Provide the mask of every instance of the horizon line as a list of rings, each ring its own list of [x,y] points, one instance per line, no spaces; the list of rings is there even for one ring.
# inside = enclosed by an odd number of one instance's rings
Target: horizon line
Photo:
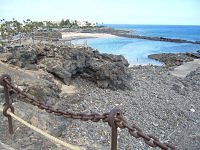
[[[200,26],[200,24],[160,24],[146,23],[100,23],[102,24],[98,23],[98,25],[158,25],[162,26],[162,25],[177,26]]]

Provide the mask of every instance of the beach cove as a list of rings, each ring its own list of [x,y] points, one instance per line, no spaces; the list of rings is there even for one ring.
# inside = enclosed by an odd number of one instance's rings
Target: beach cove
[[[172,26],[146,25],[107,25],[110,27],[114,27],[115,31],[109,29],[87,30],[83,32],[92,33],[98,32],[97,33],[103,32],[116,35],[126,34],[131,35],[139,35],[151,37],[159,37],[182,40],[182,43],[162,41],[143,39],[135,37],[136,38],[129,38],[121,36],[114,37],[110,38],[107,37],[87,39],[87,38],[80,40],[74,40],[74,44],[81,44],[86,43],[93,48],[98,50],[101,52],[105,53],[120,54],[124,56],[128,60],[130,64],[145,65],[151,64],[154,65],[163,65],[157,61],[148,58],[148,55],[152,54],[169,53],[186,53],[195,52],[200,49],[200,44],[184,43],[184,40],[196,41],[200,41],[200,33],[197,31],[200,31],[200,27],[198,26],[192,27],[194,26]]]

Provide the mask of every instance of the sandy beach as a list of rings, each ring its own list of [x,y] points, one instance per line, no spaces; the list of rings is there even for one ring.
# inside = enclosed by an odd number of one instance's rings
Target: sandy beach
[[[81,39],[90,38],[112,38],[117,36],[109,34],[103,33],[85,33],[71,32],[62,32],[62,38],[65,40]]]

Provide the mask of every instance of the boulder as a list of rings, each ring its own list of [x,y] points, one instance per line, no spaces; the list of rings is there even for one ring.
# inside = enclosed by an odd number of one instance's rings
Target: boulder
[[[107,54],[99,54],[96,59],[95,57],[90,58],[87,62],[87,66],[84,70],[84,72],[87,78],[92,81],[96,82],[99,87],[104,88],[119,89],[123,89],[128,88],[128,83],[127,83],[129,76],[127,73],[127,69],[128,63],[123,56],[121,56],[109,55],[109,58]]]

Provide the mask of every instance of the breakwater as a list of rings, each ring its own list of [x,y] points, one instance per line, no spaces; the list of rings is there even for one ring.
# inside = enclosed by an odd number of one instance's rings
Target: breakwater
[[[200,44],[200,41],[193,41],[181,39],[176,39],[163,37],[159,37],[155,36],[155,37],[139,35],[135,34],[130,34],[134,31],[130,30],[121,30],[115,29],[108,27],[95,27],[91,28],[81,29],[75,30],[75,32],[90,33],[105,33],[114,35],[122,37],[131,38],[142,39],[156,41],[175,42],[173,43],[185,43]],[[71,29],[70,31],[72,31]]]
[[[163,37],[151,37],[147,36],[135,35],[124,33],[120,33],[114,32],[116,33],[112,33],[117,36],[130,38],[143,39],[157,41],[173,42],[178,43],[189,43],[196,44],[200,44],[200,41],[192,41],[180,39],[165,38]]]

